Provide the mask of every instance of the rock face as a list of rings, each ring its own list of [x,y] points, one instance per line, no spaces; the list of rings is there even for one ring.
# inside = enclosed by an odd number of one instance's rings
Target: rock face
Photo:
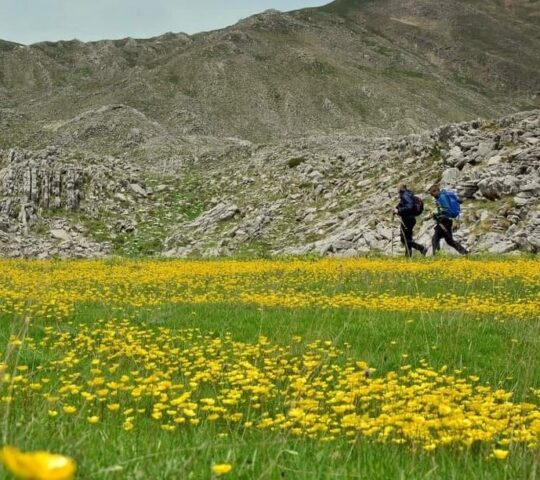
[[[159,254],[171,257],[238,255],[299,255],[352,256],[375,252],[403,255],[397,220],[391,218],[397,200],[397,184],[406,181],[425,201],[427,211],[435,207],[425,192],[431,184],[439,180],[444,188],[455,190],[463,202],[456,237],[472,251],[500,254],[518,251],[536,252],[540,251],[540,111],[530,111],[491,121],[480,120],[444,126],[426,134],[387,138],[370,138],[340,134],[298,138],[287,143],[258,145],[234,140],[227,149],[209,150],[199,156],[182,156],[163,163],[139,163],[125,157],[118,158],[53,147],[38,151],[12,150],[0,152],[0,253],[5,256],[49,257],[54,256],[99,256],[109,254]],[[416,238],[428,246],[433,225],[428,214],[418,218]]]
[[[12,217],[18,211],[22,224],[32,224],[35,220],[35,213],[38,208],[51,209],[65,209],[74,211],[78,209],[82,195],[81,186],[85,181],[82,170],[77,165],[55,165],[54,158],[55,150],[51,149],[34,156],[27,157],[25,153],[12,150],[7,154],[7,166],[0,173],[0,193],[8,198],[0,202],[0,212]]]
[[[3,167],[0,171],[0,221],[3,233],[0,237],[0,253],[12,257],[88,257],[103,256],[111,250],[108,242],[99,242],[86,237],[86,230],[80,223],[81,219],[99,216],[110,195],[117,189],[121,176],[129,174],[130,168],[111,158],[98,159],[79,153],[66,154],[54,146],[41,151],[33,152],[12,149],[0,157]]]

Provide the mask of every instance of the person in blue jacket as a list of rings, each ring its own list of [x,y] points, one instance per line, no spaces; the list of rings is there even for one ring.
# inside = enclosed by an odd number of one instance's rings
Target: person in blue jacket
[[[400,217],[401,221],[401,227],[400,232],[401,242],[405,247],[405,255],[411,258],[413,249],[418,250],[421,254],[425,256],[427,252],[427,247],[417,243],[413,239],[413,231],[416,224],[416,216],[418,215],[418,211],[413,192],[407,188],[407,184],[400,184],[398,190],[400,201],[396,208],[394,213]]]
[[[437,212],[432,216],[436,223],[434,234],[432,240],[433,254],[435,255],[440,249],[440,245],[441,239],[445,239],[446,243],[463,255],[465,255],[469,253],[464,247],[453,238],[453,221],[451,217],[451,210],[448,198],[444,191],[441,191],[439,185],[435,183],[429,190],[430,195],[435,198],[437,207]]]

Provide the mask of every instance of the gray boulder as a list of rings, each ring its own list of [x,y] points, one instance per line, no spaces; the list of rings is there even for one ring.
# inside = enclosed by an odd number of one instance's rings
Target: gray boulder
[[[501,198],[503,194],[504,188],[503,183],[497,178],[487,178],[482,180],[477,184],[481,194],[487,199],[490,200],[496,200]]]

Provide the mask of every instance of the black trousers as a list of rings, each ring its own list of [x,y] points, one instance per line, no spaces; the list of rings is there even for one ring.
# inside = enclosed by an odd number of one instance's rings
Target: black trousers
[[[401,243],[405,245],[406,253],[405,251],[406,256],[412,256],[412,249],[415,249],[425,254],[426,250],[425,247],[413,241],[413,230],[416,224],[416,219],[413,217],[401,217],[401,229],[400,233]]]
[[[446,243],[463,255],[467,254],[468,252],[464,247],[453,238],[453,224],[452,220],[445,218],[441,218],[438,222],[435,228],[434,234],[432,240],[433,254],[436,254],[440,249],[440,243],[443,237]]]

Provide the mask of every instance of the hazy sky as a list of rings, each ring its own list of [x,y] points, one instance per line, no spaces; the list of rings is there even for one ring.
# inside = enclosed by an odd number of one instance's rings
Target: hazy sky
[[[170,31],[192,33],[219,28],[232,24],[245,17],[272,8],[284,11],[330,3],[331,0],[128,0],[0,0],[0,39],[27,44],[48,40],[68,40],[77,38],[83,41],[129,37],[147,38]]]

